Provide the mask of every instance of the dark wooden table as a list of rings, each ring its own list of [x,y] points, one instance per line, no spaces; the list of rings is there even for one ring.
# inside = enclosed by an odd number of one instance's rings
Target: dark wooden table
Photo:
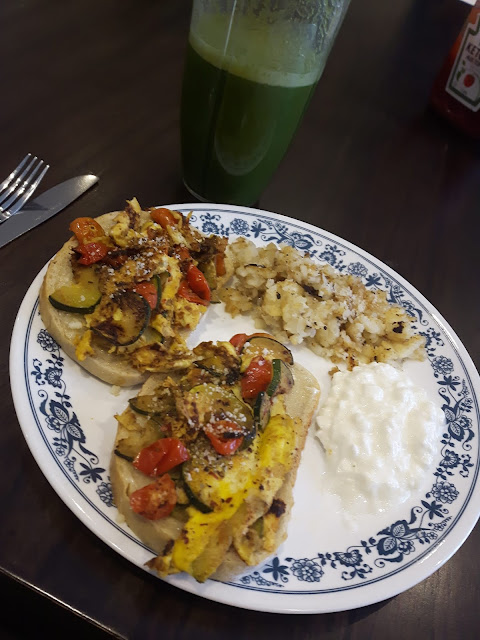
[[[248,638],[477,638],[480,630],[480,529],[478,524],[456,555],[427,580],[390,600],[361,609],[325,615],[288,616],[251,612],[210,602],[177,590],[130,564],[91,533],[61,501],[41,473],[22,436],[11,398],[8,364],[11,331],[19,305],[34,276],[66,239],[68,223],[78,215],[96,215],[119,208],[132,195],[147,205],[192,201],[181,182],[179,147],[179,99],[191,3],[148,0],[83,0],[75,3],[58,0],[4,0],[0,3],[1,177],[29,150],[52,164],[42,186],[46,188],[74,175],[93,171],[101,183],[62,213],[0,250],[1,359],[0,500],[1,638],[64,637],[75,631],[91,639],[108,633],[127,638],[201,639]],[[453,130],[427,107],[431,84],[470,7],[457,0],[353,0],[322,80],[294,142],[258,206],[313,223],[350,241],[383,260],[419,289],[449,321],[476,363],[480,364],[479,298],[480,252],[480,145]]]

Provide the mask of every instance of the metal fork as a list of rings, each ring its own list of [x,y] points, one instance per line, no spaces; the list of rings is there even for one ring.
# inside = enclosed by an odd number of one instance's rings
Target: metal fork
[[[40,183],[49,168],[43,160],[39,160],[36,156],[32,157],[29,152],[25,157],[9,176],[0,184],[0,224],[15,214],[24,206]]]

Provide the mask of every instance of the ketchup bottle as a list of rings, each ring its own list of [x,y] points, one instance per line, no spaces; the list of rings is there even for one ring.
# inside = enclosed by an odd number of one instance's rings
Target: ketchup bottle
[[[477,0],[468,17],[458,37],[448,55],[436,79],[432,90],[431,101],[433,107],[459,129],[475,138],[480,138],[480,0]]]

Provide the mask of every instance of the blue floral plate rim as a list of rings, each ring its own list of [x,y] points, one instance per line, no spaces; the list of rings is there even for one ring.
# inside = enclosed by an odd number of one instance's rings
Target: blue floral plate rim
[[[447,428],[442,441],[442,455],[434,476],[435,481],[423,500],[406,514],[358,543],[339,550],[321,550],[310,557],[290,557],[287,549],[233,583],[211,581],[201,586],[187,576],[173,576],[167,581],[185,590],[219,602],[246,608],[276,612],[316,613],[343,610],[378,602],[403,591],[427,577],[453,555],[473,528],[480,512],[480,500],[474,494],[479,472],[478,403],[479,377],[474,365],[457,336],[433,306],[413,287],[389,267],[353,244],[304,222],[266,211],[233,206],[195,203],[166,205],[191,214],[193,222],[205,232],[248,237],[258,243],[285,242],[333,266],[341,272],[361,276],[368,287],[386,289],[391,300],[404,306],[413,313],[426,336],[429,361],[443,404]],[[79,421],[75,412],[75,394],[70,397],[63,375],[70,375],[64,356],[42,327],[37,312],[37,297],[45,266],[32,284],[20,308],[12,337],[10,364],[12,391],[20,424],[28,444],[42,471],[60,497],[95,534],[128,559],[142,567],[150,552],[113,517],[107,465],[89,444],[92,439]],[[333,575],[342,576],[343,583],[330,579]],[[108,386],[98,381],[107,394]],[[385,566],[396,568],[382,573]],[[323,580],[325,588],[317,589]],[[39,396],[34,401],[32,390]]]

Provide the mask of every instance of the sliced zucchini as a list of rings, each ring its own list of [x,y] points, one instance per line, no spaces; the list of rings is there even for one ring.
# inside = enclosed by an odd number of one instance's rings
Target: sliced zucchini
[[[153,326],[149,325],[144,332],[142,336],[142,340],[144,344],[159,343],[164,343],[165,339],[163,335],[156,329]]]
[[[149,419],[141,419],[137,420],[132,412],[126,411],[117,417],[119,424],[121,436],[118,439],[115,451],[116,455],[132,462],[140,450],[148,446],[159,439],[164,435],[159,424],[153,418]]]
[[[208,485],[215,484],[215,472],[220,465],[222,456],[211,452],[211,448],[207,440],[204,436],[199,436],[189,447],[190,459],[183,463],[181,467],[182,473],[183,486],[192,506],[204,513],[210,513],[214,508],[210,506],[211,498],[211,492]]]
[[[148,325],[150,317],[150,306],[144,297],[134,291],[128,290],[114,296],[111,300],[107,302],[102,312],[103,319],[97,320],[96,324],[92,323],[90,328],[116,346],[126,346],[132,344],[138,340],[145,330]]]
[[[207,509],[212,510],[219,506],[224,496],[219,496],[219,489],[222,480],[232,467],[235,456],[223,456],[215,452],[206,436],[201,434],[189,446],[190,459],[184,462],[182,466],[182,475],[187,494],[191,499],[192,505],[204,513],[208,513]]]
[[[177,493],[177,502],[171,513],[172,517],[181,522],[186,522],[188,518],[187,519],[186,512],[186,506],[188,506],[188,503],[185,504],[180,501]]]
[[[128,455],[122,452],[120,449],[116,448],[114,450],[114,454],[119,457],[128,461],[129,462],[133,462],[134,458],[134,456]]]
[[[50,303],[57,309],[73,313],[81,313],[83,314],[92,313],[99,302],[102,296],[98,286],[98,279],[94,270],[90,267],[85,267],[78,271],[78,282],[71,285],[65,285],[54,291],[49,297]]]
[[[270,396],[265,391],[261,391],[258,395],[255,402],[254,409],[254,419],[256,427],[260,430],[263,430],[267,424],[270,418],[271,400]]]
[[[176,413],[175,399],[171,392],[167,389],[159,389],[156,394],[146,395],[140,395],[130,399],[128,401],[131,408],[136,412],[143,415],[159,416]]]
[[[205,383],[193,387],[185,395],[182,409],[190,423],[201,427],[209,423],[213,423],[224,420],[229,420],[239,425],[239,431],[234,437],[248,434],[253,427],[253,416],[252,409],[230,389],[210,383]]]
[[[257,427],[255,423],[254,424],[249,432],[243,436],[243,440],[240,449],[242,450],[247,449],[251,445],[255,438],[257,434]]]
[[[217,363],[210,361],[197,361],[192,364],[198,368],[208,372],[212,376],[220,381],[224,381],[227,385],[232,385],[240,378],[240,371],[239,367],[234,367],[230,368],[217,366]]]
[[[230,385],[234,383],[239,378],[240,370],[240,360],[235,350],[230,343],[220,343],[214,344],[210,342],[205,342],[195,347],[193,351],[197,359],[194,361],[194,366],[204,370]]]
[[[183,477],[183,488],[188,498],[191,505],[198,510],[203,513],[212,513],[213,509],[201,501],[196,495],[189,485],[187,481]]]
[[[263,537],[264,529],[264,520],[263,516],[259,518],[249,527],[260,537]]]
[[[265,336],[257,336],[253,335],[246,341],[242,351],[242,356],[245,352],[254,357],[260,355],[267,358],[276,358],[282,360],[290,365],[294,364],[293,356],[290,350],[280,342],[272,338]]]
[[[195,361],[192,365],[209,373],[213,376],[215,376],[219,378],[222,374],[213,367],[209,366],[207,366],[204,362],[200,361]]]
[[[278,359],[274,359],[272,362],[273,373],[272,380],[266,390],[267,395],[271,397],[281,393],[286,393],[294,386],[294,378],[289,366],[282,360]]]
[[[164,291],[167,281],[170,276],[170,272],[166,271],[159,274],[154,274],[152,279],[155,285],[157,292],[157,303],[155,311],[159,311],[160,307],[161,307],[162,295]]]

